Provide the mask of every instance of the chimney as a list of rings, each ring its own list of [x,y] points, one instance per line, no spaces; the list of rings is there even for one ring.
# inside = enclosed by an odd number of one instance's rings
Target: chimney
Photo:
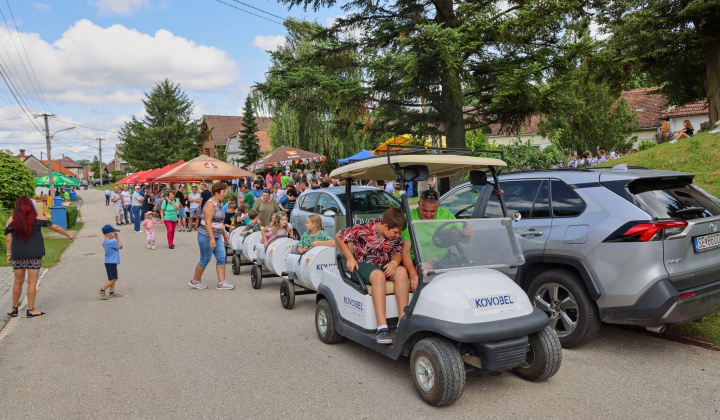
[[[20,149],[20,159],[23,159],[24,160],[26,156],[25,155],[25,149]]]

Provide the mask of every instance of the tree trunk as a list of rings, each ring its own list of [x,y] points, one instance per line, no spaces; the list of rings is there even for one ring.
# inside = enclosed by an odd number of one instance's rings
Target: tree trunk
[[[705,57],[706,71],[704,77],[710,121],[713,125],[716,121],[720,120],[720,35],[716,35],[712,41],[703,45],[703,52]]]
[[[441,105],[440,113],[446,117],[442,120],[443,129],[446,139],[446,147],[453,148],[465,148],[465,126],[462,107],[463,103],[462,87],[459,74],[448,74],[446,69],[446,72],[440,76],[441,92],[440,107]],[[437,0],[435,3],[437,13],[435,20],[445,27],[457,27],[458,24],[452,0]]]

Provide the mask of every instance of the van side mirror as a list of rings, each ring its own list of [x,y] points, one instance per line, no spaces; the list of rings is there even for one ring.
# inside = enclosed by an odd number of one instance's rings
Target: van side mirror
[[[423,165],[411,165],[403,168],[403,175],[405,182],[419,181],[423,181],[429,179],[429,172],[427,166]]]
[[[470,177],[470,181],[473,186],[484,186],[488,184],[487,176],[487,172],[474,170],[469,173]]]

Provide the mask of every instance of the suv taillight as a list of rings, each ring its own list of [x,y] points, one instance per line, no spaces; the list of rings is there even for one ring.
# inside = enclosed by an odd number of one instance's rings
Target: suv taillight
[[[660,232],[666,236],[679,233],[688,225],[687,221],[681,220],[671,220],[673,221],[651,222],[632,222],[625,224],[608,237],[604,242],[646,242],[658,239],[662,239]]]

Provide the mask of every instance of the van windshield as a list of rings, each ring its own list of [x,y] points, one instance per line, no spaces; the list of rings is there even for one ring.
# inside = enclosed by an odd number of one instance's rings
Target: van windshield
[[[628,190],[639,203],[641,208],[657,219],[681,219],[686,220],[710,217],[720,215],[720,203],[711,196],[687,180],[677,178],[673,179],[641,179],[628,184]]]
[[[412,220],[420,256],[426,273],[473,267],[491,267],[514,266],[524,263],[523,253],[510,219],[506,218],[493,219],[431,220]]]

